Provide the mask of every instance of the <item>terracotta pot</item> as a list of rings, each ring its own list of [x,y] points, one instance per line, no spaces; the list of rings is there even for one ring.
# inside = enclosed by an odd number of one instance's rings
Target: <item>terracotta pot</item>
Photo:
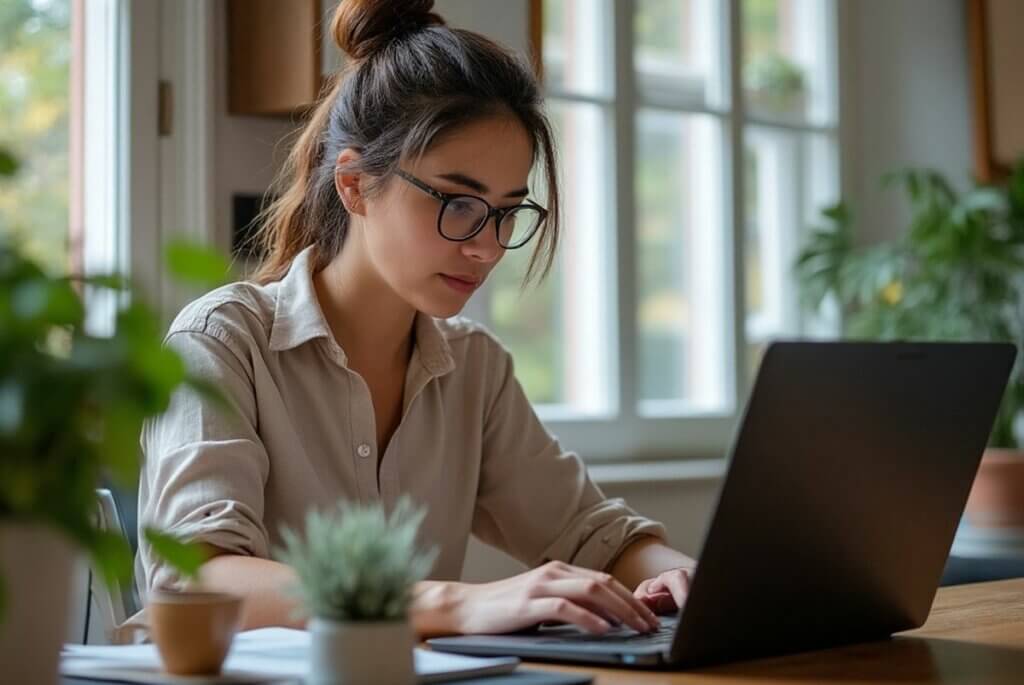
[[[58,663],[60,650],[67,633],[72,576],[75,548],[72,542],[54,528],[43,524],[0,522],[0,578],[3,584],[4,605],[0,612],[0,678],[6,683],[56,684],[58,680]]]
[[[1024,450],[988,448],[985,452],[968,499],[965,515],[971,525],[977,527],[1002,528],[1024,528]]]
[[[308,685],[413,685],[416,681],[413,652],[414,638],[409,621],[343,622],[314,618],[308,624],[311,635],[310,673],[307,681]]]
[[[166,671],[178,675],[214,675],[219,673],[242,619],[242,597],[226,593],[189,591],[180,592],[155,591],[149,595],[146,611],[153,640],[156,644]]]

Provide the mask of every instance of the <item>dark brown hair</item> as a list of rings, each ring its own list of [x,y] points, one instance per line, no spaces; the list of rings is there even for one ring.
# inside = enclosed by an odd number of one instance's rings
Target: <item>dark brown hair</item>
[[[346,66],[334,77],[310,115],[272,188],[276,198],[260,216],[259,246],[265,257],[254,279],[262,284],[282,278],[298,252],[314,245],[314,270],[322,269],[340,252],[350,219],[335,189],[336,161],[341,150],[353,147],[361,156],[346,169],[370,174],[374,181],[367,188],[373,193],[397,168],[400,161],[417,158],[458,127],[490,115],[509,114],[521,122],[534,144],[534,162],[540,153],[545,179],[549,217],[531,255],[525,281],[545,276],[552,266],[560,225],[556,156],[550,124],[544,112],[540,86],[526,59],[479,34],[446,26],[443,19],[433,12],[433,0],[341,0],[330,29],[337,44],[349,57]]]

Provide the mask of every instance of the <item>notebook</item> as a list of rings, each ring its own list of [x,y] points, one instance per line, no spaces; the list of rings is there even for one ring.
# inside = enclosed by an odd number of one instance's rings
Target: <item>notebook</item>
[[[252,683],[287,682],[307,676],[310,635],[307,631],[279,628],[264,628],[240,633],[236,635],[220,676],[174,676],[164,672],[156,646],[151,644],[114,646],[80,645],[65,645],[61,654],[60,671],[64,676],[97,680],[111,680],[130,683]],[[515,657],[484,658],[446,654],[417,648],[415,652],[415,666],[418,683],[432,683],[512,672],[520,661]]]

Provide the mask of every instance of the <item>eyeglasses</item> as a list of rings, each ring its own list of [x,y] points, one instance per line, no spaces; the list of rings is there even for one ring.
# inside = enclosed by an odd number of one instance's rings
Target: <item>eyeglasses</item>
[[[397,175],[442,203],[438,216],[438,230],[441,236],[450,241],[463,242],[471,239],[483,229],[493,215],[494,216],[498,243],[505,249],[515,249],[523,246],[530,240],[546,219],[548,211],[532,201],[512,207],[502,208],[492,207],[485,199],[473,195],[444,193],[433,188],[421,180],[401,170],[396,170]]]

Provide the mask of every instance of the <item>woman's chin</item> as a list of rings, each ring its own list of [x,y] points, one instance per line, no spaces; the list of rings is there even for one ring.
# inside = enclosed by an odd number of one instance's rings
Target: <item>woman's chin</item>
[[[417,309],[422,312],[435,318],[439,318],[444,319],[456,316],[461,313],[465,306],[468,298],[452,297],[445,298],[424,298],[418,304]]]
[[[464,303],[457,306],[450,305],[444,306],[434,306],[427,309],[421,310],[425,313],[435,318],[447,319],[459,315],[464,308]]]

